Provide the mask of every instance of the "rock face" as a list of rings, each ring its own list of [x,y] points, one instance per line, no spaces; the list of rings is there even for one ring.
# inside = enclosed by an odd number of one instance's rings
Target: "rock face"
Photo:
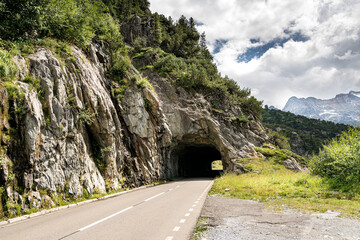
[[[354,125],[354,126],[360,122],[360,92],[351,91],[347,94],[338,94],[335,98],[326,100],[317,99],[312,97],[306,98],[301,98],[291,97],[288,101],[283,110],[283,111],[287,111],[298,115],[302,115],[311,118],[320,119],[330,121],[337,123],[341,123],[350,125]]]
[[[142,77],[133,66],[126,77],[130,83],[122,98],[116,98],[112,92],[112,83],[104,73],[104,66],[108,59],[100,46],[90,46],[88,55],[75,47],[70,48],[72,52],[60,59],[47,49],[42,48],[25,58],[17,56],[14,60],[21,70],[18,81],[14,84],[22,97],[10,99],[5,88],[0,89],[0,118],[1,130],[7,132],[11,141],[3,134],[2,149],[7,149],[7,153],[2,152],[2,166],[0,170],[1,183],[7,187],[7,196],[11,204],[18,204],[23,209],[51,206],[61,200],[63,194],[77,198],[89,194],[104,192],[109,189],[138,186],[162,179],[178,176],[185,176],[188,168],[204,168],[203,174],[207,174],[212,161],[221,158],[225,171],[241,173],[245,170],[235,159],[256,156],[254,145],[260,145],[269,139],[260,122],[249,115],[248,123],[234,123],[230,118],[244,115],[240,107],[230,105],[222,112],[214,110],[211,105],[202,95],[189,93],[149,70],[145,71]],[[184,158],[191,155],[198,147],[202,151],[216,153],[209,159],[190,162]],[[17,113],[11,112],[11,124],[17,128],[11,133],[7,116],[9,101],[21,108]],[[134,76],[148,78],[153,88],[139,86],[132,80]],[[24,198],[17,193],[19,185],[28,196]]]

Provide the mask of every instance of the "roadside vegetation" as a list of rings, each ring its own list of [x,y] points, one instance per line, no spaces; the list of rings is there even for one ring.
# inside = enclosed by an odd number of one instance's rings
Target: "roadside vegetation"
[[[300,172],[296,173],[285,168],[282,163],[284,157],[291,157],[290,155],[286,156],[286,152],[280,152],[280,149],[276,150],[277,154],[268,155],[266,159],[259,158],[247,159],[239,159],[238,161],[251,171],[242,175],[227,174],[216,179],[212,189],[209,194],[218,194],[224,196],[235,198],[249,199],[263,202],[266,207],[273,210],[279,210],[295,209],[306,212],[324,212],[328,210],[337,211],[347,217],[360,217],[360,176],[359,172],[360,166],[360,128],[355,128],[350,130],[338,139],[334,139],[330,144],[323,147],[319,154],[309,158],[306,162],[309,168],[308,171]],[[264,153],[271,150],[263,150],[269,148],[258,148],[257,151]]]

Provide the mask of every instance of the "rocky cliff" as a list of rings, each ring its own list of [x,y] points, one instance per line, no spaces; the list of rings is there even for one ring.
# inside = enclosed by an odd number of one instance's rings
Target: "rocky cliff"
[[[72,198],[86,197],[91,194],[137,186],[172,177],[194,175],[194,171],[188,171],[192,166],[197,170],[202,163],[206,174],[211,165],[207,161],[190,158],[199,152],[209,157],[211,161],[222,158],[225,171],[241,173],[245,171],[243,166],[234,160],[257,155],[254,146],[263,144],[268,138],[261,123],[252,116],[248,115],[248,121],[234,121],[239,116],[245,115],[239,105],[224,104],[221,110],[213,108],[203,95],[188,92],[172,83],[171,79],[161,77],[155,72],[147,70],[141,74],[132,66],[125,77],[130,84],[121,98],[114,96],[117,86],[104,71],[109,59],[100,45],[90,45],[87,54],[74,46],[66,53],[56,54],[46,48],[39,48],[33,53],[25,57],[18,55],[13,59],[19,70],[16,83],[3,83],[0,92],[0,123],[2,134],[2,144],[0,176],[7,200],[3,206],[12,216],[33,208],[40,208],[54,205],[66,200],[65,196]],[[137,79],[146,79],[151,83],[146,85],[140,84]]]
[[[288,101],[283,110],[299,115],[306,116],[310,118],[320,119],[330,121],[337,123],[341,123],[355,126],[359,123],[360,119],[360,92],[351,91],[347,94],[338,94],[335,98],[324,100],[311,97],[307,98],[301,98],[291,97]]]

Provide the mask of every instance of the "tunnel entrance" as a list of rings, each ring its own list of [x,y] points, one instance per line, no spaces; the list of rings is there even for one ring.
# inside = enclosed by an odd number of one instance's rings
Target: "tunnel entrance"
[[[196,145],[184,144],[177,147],[172,153],[171,160],[171,164],[173,167],[173,175],[184,177],[214,177],[219,175],[223,171],[219,169],[213,169],[212,164],[215,160],[222,160],[221,155],[219,151],[213,146],[209,145]]]

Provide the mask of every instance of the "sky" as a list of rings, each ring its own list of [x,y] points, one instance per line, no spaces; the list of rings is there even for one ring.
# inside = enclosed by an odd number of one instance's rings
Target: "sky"
[[[176,21],[181,15],[194,18],[199,32],[205,32],[209,49],[214,57],[214,61],[222,75],[226,75],[233,79],[243,88],[250,88],[254,96],[266,104],[282,109],[290,97],[314,97],[324,99],[334,98],[336,94],[360,90],[360,0],[211,0],[150,0],[150,10],[169,16]]]

